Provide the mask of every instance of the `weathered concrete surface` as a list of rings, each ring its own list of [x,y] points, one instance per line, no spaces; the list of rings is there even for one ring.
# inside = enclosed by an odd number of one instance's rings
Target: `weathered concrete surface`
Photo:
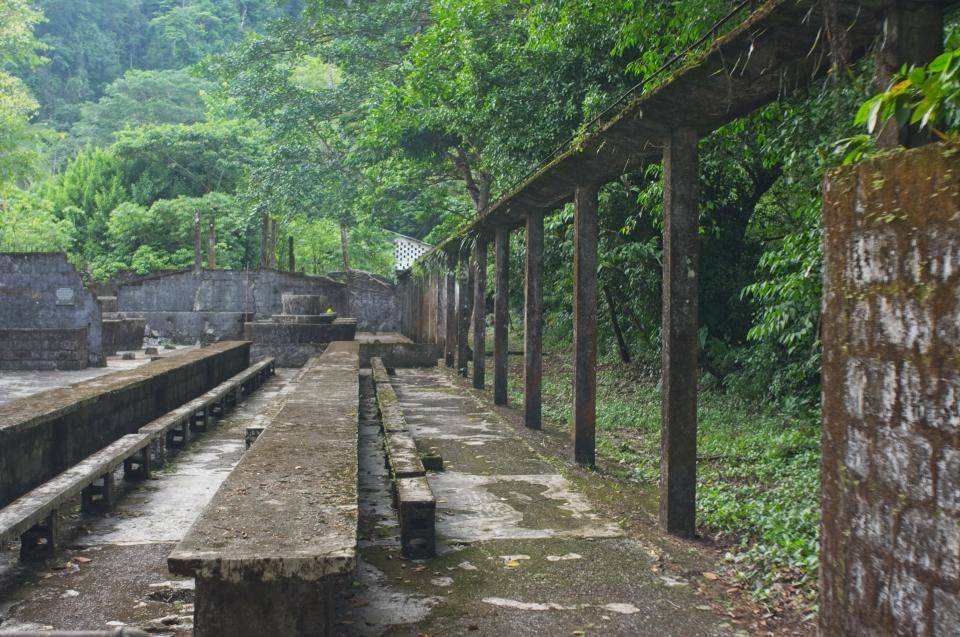
[[[143,346],[146,327],[145,319],[129,318],[105,318],[102,322],[103,346],[104,356],[112,356],[121,351],[133,351],[140,350]]]
[[[685,578],[663,571],[644,543],[624,536],[619,526],[595,512],[589,500],[551,465],[538,457],[514,428],[468,392],[459,388],[437,370],[399,370],[392,380],[420,450],[436,449],[448,462],[445,472],[427,475],[437,501],[437,541],[440,557],[423,562],[402,560],[396,537],[396,514],[390,507],[390,490],[373,418],[368,408],[361,429],[361,554],[356,574],[343,585],[339,595],[338,632],[347,635],[565,635],[578,634],[681,636],[738,634],[725,618],[706,609]]]
[[[55,389],[0,405],[0,507],[5,505],[125,434],[134,433],[139,427],[199,395],[249,366],[249,342],[224,342],[128,370],[95,378],[65,388]]]
[[[285,405],[253,445],[168,561],[172,573],[219,580],[223,586],[243,581],[292,580],[312,582],[352,569],[355,564],[357,511],[358,343],[333,343],[322,356],[308,363],[295,390],[287,397]]]
[[[438,359],[443,356],[444,346],[440,344],[425,342],[414,342],[405,335],[395,332],[358,332],[355,339],[361,343],[361,366],[370,367],[372,358],[380,358],[388,368],[408,367],[433,367]]]
[[[825,255],[823,419],[823,510],[820,624],[823,635],[901,634],[946,636],[960,634],[960,280],[960,144],[936,145],[889,155],[831,172],[825,181]]]
[[[357,319],[339,318],[330,324],[302,323],[264,321],[244,324],[244,338],[253,342],[251,356],[255,358],[265,356],[274,357],[277,365],[283,367],[302,367],[310,357],[321,355],[329,343],[336,341],[353,341],[356,333]]]
[[[9,329],[53,330],[86,329],[87,345],[85,349],[88,365],[101,366],[104,358],[101,328],[101,307],[94,295],[84,286],[77,271],[63,253],[0,253],[0,330]],[[48,355],[64,354],[65,350],[57,346],[54,339],[46,348]],[[45,357],[40,362],[50,360]]]
[[[134,352],[134,358],[126,361],[119,356],[107,357],[105,367],[89,367],[83,370],[41,371],[37,370],[25,371],[0,370],[0,405],[16,399],[35,394],[51,389],[63,387],[118,371],[133,369],[151,361],[150,356],[145,355],[142,349]],[[170,350],[159,350],[158,355],[164,359],[197,349],[192,346],[181,346]]]
[[[271,418],[280,408],[294,371],[278,369],[276,374],[207,433],[201,434],[182,452],[171,458],[169,464],[142,485],[122,485],[116,506],[108,515],[79,517],[75,512],[69,516],[68,549],[43,565],[18,564],[16,550],[0,550],[0,631],[27,625],[51,627],[62,630],[103,630],[110,621],[153,629],[155,635],[191,635],[194,591],[191,579],[170,578],[165,559],[242,456],[244,431],[251,423]],[[172,623],[165,625],[157,620],[165,617]]]

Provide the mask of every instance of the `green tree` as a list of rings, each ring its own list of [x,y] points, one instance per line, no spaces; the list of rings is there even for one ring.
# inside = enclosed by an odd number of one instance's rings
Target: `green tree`
[[[209,91],[211,84],[182,70],[149,71],[132,69],[106,87],[104,95],[98,101],[82,104],[80,108],[80,118],[71,129],[72,141],[79,145],[109,146],[115,140],[115,133],[123,129],[158,124],[192,124],[205,120],[204,92]]]

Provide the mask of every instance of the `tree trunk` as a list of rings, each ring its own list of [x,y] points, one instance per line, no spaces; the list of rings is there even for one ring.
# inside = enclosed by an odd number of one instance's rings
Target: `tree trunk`
[[[195,209],[194,214],[194,266],[195,270],[200,271],[202,268],[202,249],[201,226],[201,217],[199,209]]]
[[[349,248],[349,236],[348,227],[345,221],[341,219],[340,224],[340,231],[343,269],[346,273],[350,271]]]
[[[295,272],[295,263],[294,244],[294,240],[293,236],[288,236],[288,252],[289,270],[291,273]]]
[[[270,232],[270,218],[265,212],[262,219],[261,238],[261,245],[260,266],[263,270],[269,267],[269,258],[268,253],[270,242],[269,238]]]
[[[621,361],[626,364],[631,364],[631,357],[628,346],[624,338],[619,321],[613,296],[608,284],[603,283],[603,292],[609,309],[611,321],[618,345]]]
[[[212,270],[216,269],[216,244],[217,240],[215,218],[212,212],[208,224],[208,268]]]

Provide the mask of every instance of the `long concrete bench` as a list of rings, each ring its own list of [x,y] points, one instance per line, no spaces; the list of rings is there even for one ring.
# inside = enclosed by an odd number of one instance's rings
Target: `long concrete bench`
[[[136,432],[142,426],[196,397],[248,367],[250,343],[245,342],[221,342],[204,348],[188,351],[128,370],[118,371],[65,387],[49,390],[0,405],[0,507],[5,506],[125,435]]]
[[[159,466],[165,462],[166,454],[166,447],[183,447],[189,440],[190,430],[205,430],[213,417],[222,417],[227,407],[237,405],[276,372],[273,358],[267,358],[252,365],[204,394],[140,428],[138,432],[150,434],[152,439],[152,452],[153,462]]]
[[[0,510],[0,543],[19,538],[21,542],[21,559],[45,559],[57,550],[60,521],[60,508],[81,493],[82,511],[91,511],[111,506],[113,497],[113,472],[124,464],[125,479],[144,479],[150,476],[149,446],[151,439],[150,434],[128,434]]]
[[[397,508],[400,527],[402,552],[406,557],[417,559],[431,557],[435,554],[435,529],[436,501],[426,477],[426,469],[410,432],[398,398],[390,382],[388,373],[381,359],[373,356],[371,366],[383,431],[387,465],[394,485],[394,501]],[[442,459],[438,464],[442,469]]]
[[[359,350],[356,342],[333,342],[321,356],[309,359],[296,386],[289,392],[282,408],[239,462],[167,561],[171,573],[196,578],[195,636],[330,635],[333,631],[335,577],[353,570],[356,563],[358,508],[357,464],[359,413]]]
[[[125,479],[147,479],[154,466],[161,464],[165,458],[165,444],[179,425],[185,442],[191,421],[201,412],[205,421],[214,406],[219,406],[218,416],[224,416],[227,399],[232,396],[235,404],[271,375],[274,370],[273,359],[267,359],[253,365],[197,398],[142,427],[137,433],[124,436],[49,481],[25,494],[0,511],[0,543],[20,537],[22,559],[45,558],[57,550],[60,509],[80,493],[82,511],[89,512],[110,508],[113,500],[114,486],[114,471],[123,465]]]

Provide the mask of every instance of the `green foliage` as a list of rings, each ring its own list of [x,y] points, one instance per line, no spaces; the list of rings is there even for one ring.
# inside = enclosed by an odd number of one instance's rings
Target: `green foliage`
[[[856,115],[855,124],[865,125],[870,133],[876,132],[883,123],[892,119],[900,127],[914,125],[921,129],[929,129],[942,139],[954,137],[960,129],[960,48],[955,48],[940,55],[926,66],[903,66],[888,89],[864,102]]]
[[[205,119],[205,108],[202,95],[211,88],[211,83],[197,78],[182,70],[146,71],[132,69],[107,86],[104,95],[96,102],[86,103],[80,106],[80,118],[71,129],[71,138],[74,143],[82,145],[109,146],[115,139],[114,134],[124,129],[157,124],[193,124]]]
[[[278,3],[272,0],[38,0],[35,4],[47,17],[37,30],[50,63],[23,76],[42,104],[41,118],[61,129],[67,129],[80,118],[84,103],[100,100],[107,86],[131,69],[180,69],[240,41],[249,30],[261,29],[272,19],[295,13],[299,7],[299,2]]]
[[[11,187],[0,199],[0,252],[33,252],[66,251],[71,247],[74,229],[69,220],[57,218],[53,210],[53,204],[36,193]]]
[[[43,139],[42,132],[30,123],[39,106],[22,82],[11,73],[18,68],[33,68],[42,61],[37,52],[42,48],[33,33],[34,26],[41,20],[41,14],[30,7],[26,0],[0,0],[0,189],[9,183],[33,176],[40,163]]]

